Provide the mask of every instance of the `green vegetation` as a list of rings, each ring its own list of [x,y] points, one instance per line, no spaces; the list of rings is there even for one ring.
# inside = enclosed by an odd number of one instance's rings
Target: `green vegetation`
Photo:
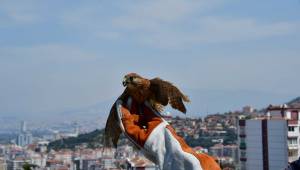
[[[214,143],[210,141],[215,138],[213,137],[200,137],[197,139],[195,139],[189,136],[185,138],[185,140],[189,146],[193,147],[200,146],[207,148],[208,148],[214,145]]]
[[[237,135],[234,130],[230,129],[225,129],[227,133],[226,134],[223,139],[224,140],[223,143],[224,145],[235,144],[236,144],[237,140]]]
[[[79,135],[78,137],[72,137],[51,142],[48,147],[48,150],[52,149],[56,150],[63,149],[73,149],[77,146],[85,144],[89,148],[95,148],[101,146],[102,146],[102,139],[104,132],[103,128],[102,130],[96,130],[89,133]],[[188,145],[192,147],[201,146],[207,148],[208,148],[216,144],[212,142],[212,139],[218,139],[222,138],[224,140],[223,143],[225,145],[231,144],[235,144],[237,140],[237,136],[234,131],[235,130],[229,129],[224,129],[228,132],[223,136],[210,136],[205,134],[199,135],[201,136],[197,139],[196,139],[190,136],[187,136],[184,138]],[[121,135],[120,138],[119,144],[124,144],[129,141],[123,140],[125,139],[123,135]]]
[[[23,170],[31,170],[31,167],[29,163],[28,165],[27,161],[22,167],[23,167]]]
[[[101,141],[104,131],[105,130],[98,130],[98,129],[96,130],[85,134],[81,134],[77,137],[72,137],[64,139],[57,140],[50,143],[48,147],[48,150],[52,149],[56,150],[63,149],[74,149],[76,145],[77,146],[84,144],[87,144],[87,147],[91,148],[95,148],[101,146],[102,140]]]
[[[230,129],[225,129],[225,130],[227,133],[223,136],[216,136],[202,135],[197,139],[194,138],[190,136],[185,137],[185,141],[188,142],[186,143],[192,147],[201,146],[207,148],[208,148],[217,143],[213,143],[212,140],[213,139],[223,139],[223,144],[226,145],[232,144],[236,144],[237,139],[237,135],[235,134],[234,130]]]
[[[31,170],[36,168],[39,166],[32,164],[30,164],[27,162],[22,166],[23,170]]]

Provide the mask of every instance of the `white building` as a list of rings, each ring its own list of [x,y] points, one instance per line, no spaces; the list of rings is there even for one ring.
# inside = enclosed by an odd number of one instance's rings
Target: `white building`
[[[127,170],[142,170],[140,169],[147,170],[159,170],[158,166],[156,165],[152,162],[144,157],[138,156],[140,157],[137,157],[129,159],[126,160],[127,166]]]
[[[239,120],[239,127],[238,131],[239,137],[239,148],[240,166],[241,170],[281,170],[288,166],[288,156],[287,133],[287,121],[283,119],[251,119],[249,120]]]
[[[7,170],[7,167],[5,159],[1,158],[0,159],[0,170]]]
[[[209,148],[209,153],[216,158],[221,161],[224,158],[231,158],[232,161],[234,161],[234,163],[238,163],[238,145],[224,145],[220,143],[219,144],[215,144],[215,145]]]
[[[27,122],[23,121],[22,120],[20,128],[20,132],[17,137],[17,145],[22,146],[22,147],[32,143],[33,138],[31,133],[28,131],[27,130],[26,123]]]
[[[20,130],[22,132],[27,132],[27,125],[26,121],[21,121],[21,125]]]
[[[23,170],[23,166],[26,162],[30,162],[27,160],[20,159],[16,159],[14,160],[7,160],[7,170]]]
[[[298,159],[300,155],[300,128],[299,130],[300,124],[300,118],[299,114],[300,110],[300,106],[289,106],[285,105],[275,106],[270,105],[267,109],[267,116],[272,119],[275,118],[282,118],[287,120],[288,124],[288,149],[289,163]]]
[[[33,139],[32,141],[33,138],[31,133],[26,133],[20,132],[22,133],[18,134],[17,141],[17,145],[22,146],[22,147],[32,143]]]
[[[254,112],[254,108],[250,106],[244,106],[242,110],[243,113],[249,114]]]

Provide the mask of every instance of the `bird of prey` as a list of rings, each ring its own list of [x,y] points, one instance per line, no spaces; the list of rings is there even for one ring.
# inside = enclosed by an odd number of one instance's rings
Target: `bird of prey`
[[[146,101],[148,101],[154,109],[160,112],[162,111],[164,106],[171,105],[171,107],[180,111],[183,113],[186,113],[186,109],[183,102],[190,102],[189,98],[185,95],[175,86],[171,83],[163,80],[159,78],[149,79],[144,78],[139,75],[135,73],[130,73],[125,75],[122,83],[125,88],[124,92],[119,96],[118,100],[126,101],[128,97],[132,97],[134,101],[138,103],[138,104],[142,104]],[[104,139],[104,146],[109,147],[114,146],[116,148],[119,137],[122,132],[117,122],[118,120],[118,116],[116,106],[116,102],[112,107],[108,118],[106,123]]]

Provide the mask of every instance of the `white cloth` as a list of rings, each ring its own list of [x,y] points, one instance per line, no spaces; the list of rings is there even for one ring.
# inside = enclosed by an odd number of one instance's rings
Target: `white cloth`
[[[192,154],[184,151],[182,148],[180,143],[175,137],[172,133],[167,127],[169,124],[161,117],[159,113],[152,109],[148,103],[144,104],[153,111],[156,115],[160,116],[163,121],[157,126],[153,130],[147,139],[143,147],[139,146],[136,142],[127,135],[130,140],[141,149],[145,156],[159,166],[160,170],[202,170],[202,168],[199,159]],[[121,114],[122,101],[117,101],[117,110],[119,117],[120,126],[126,136],[126,131],[121,121],[122,113]],[[127,103],[127,107],[130,108],[131,100],[129,99]]]

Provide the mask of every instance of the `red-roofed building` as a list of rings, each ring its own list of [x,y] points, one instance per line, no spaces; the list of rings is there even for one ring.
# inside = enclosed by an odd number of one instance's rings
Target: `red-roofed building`
[[[127,170],[157,170],[159,169],[154,163],[147,159],[143,157],[138,157],[140,156],[136,157],[135,157],[131,159],[127,159]]]

